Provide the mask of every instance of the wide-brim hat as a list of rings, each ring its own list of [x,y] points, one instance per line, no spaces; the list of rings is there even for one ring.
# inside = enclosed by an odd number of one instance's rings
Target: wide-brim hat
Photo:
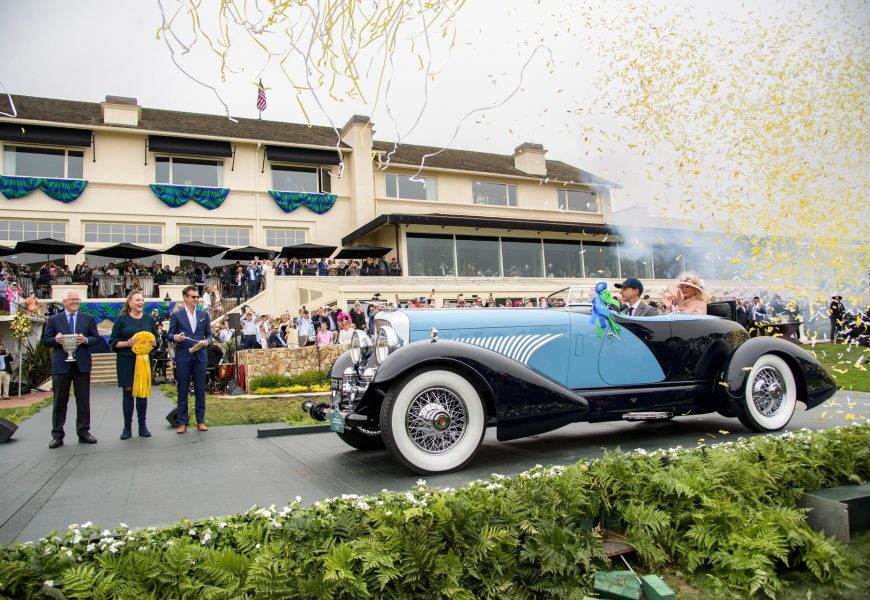
[[[833,301],[834,300],[842,300],[842,296],[838,295],[836,295],[831,297]]]
[[[710,294],[705,290],[703,282],[698,276],[692,273],[684,273],[677,277],[677,281],[668,286],[669,291],[676,294],[676,292],[681,285],[692,287],[698,292],[697,296],[703,301],[708,302],[710,299]]]

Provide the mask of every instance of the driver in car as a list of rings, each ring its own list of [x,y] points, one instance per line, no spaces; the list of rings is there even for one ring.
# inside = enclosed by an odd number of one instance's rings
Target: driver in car
[[[645,317],[658,315],[657,310],[651,306],[643,302],[641,296],[644,290],[643,285],[637,278],[632,277],[628,277],[624,282],[615,284],[615,287],[620,290],[621,299],[627,306],[622,314],[630,316]]]

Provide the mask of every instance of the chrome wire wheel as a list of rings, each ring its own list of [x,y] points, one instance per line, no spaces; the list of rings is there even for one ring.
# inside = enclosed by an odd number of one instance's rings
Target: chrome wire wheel
[[[761,432],[777,431],[786,426],[794,413],[797,397],[797,387],[795,377],[789,365],[779,356],[772,354],[764,354],[757,359],[749,371],[743,396],[745,414],[740,417],[741,422],[752,431]]]
[[[786,389],[785,381],[777,369],[769,366],[765,366],[758,370],[755,376],[751,392],[753,404],[759,412],[766,417],[773,417],[783,408],[784,404],[783,402]]]
[[[414,398],[408,408],[406,420],[406,431],[411,442],[422,451],[431,454],[440,454],[448,451],[461,441],[467,429],[468,410],[461,398],[451,390],[443,387],[433,387],[425,390]]]
[[[391,385],[384,398],[380,411],[380,426],[386,446],[398,461],[410,469],[421,474],[443,473],[460,469],[472,459],[480,447],[484,436],[487,416],[484,404],[475,386],[460,373],[447,369],[434,369],[413,372]]]

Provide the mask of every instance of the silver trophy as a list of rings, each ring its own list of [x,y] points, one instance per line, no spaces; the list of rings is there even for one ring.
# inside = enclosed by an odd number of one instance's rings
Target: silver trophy
[[[78,336],[75,334],[63,334],[62,337],[62,347],[68,354],[65,362],[75,362],[74,354],[78,346],[77,339]]]

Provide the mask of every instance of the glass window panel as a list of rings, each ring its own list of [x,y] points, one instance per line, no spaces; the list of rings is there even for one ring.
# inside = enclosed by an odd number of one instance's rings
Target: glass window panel
[[[407,238],[408,258],[408,274],[414,276],[452,276],[456,274],[454,262],[454,244],[452,236],[427,235],[423,234],[408,234]]]
[[[412,180],[412,176],[404,175],[398,175],[399,197],[404,199],[427,200],[435,200],[434,190],[435,183],[434,178],[423,178],[417,177]]]
[[[221,187],[222,176],[222,161],[207,160],[186,158],[172,157],[172,182],[176,185],[187,185],[211,187]]]
[[[581,256],[581,246],[579,242],[566,242],[548,241],[544,241],[545,272],[547,277],[564,278],[579,278],[583,276]]]
[[[66,151],[61,149],[34,148],[22,147],[7,147],[6,159],[12,166],[12,172],[7,168],[3,169],[10,175],[58,178],[65,178],[66,174],[65,164],[66,156]],[[15,155],[10,162],[8,158],[10,153]]]
[[[385,174],[386,196],[390,198],[398,198],[397,181],[397,175],[393,174]]]
[[[16,232],[22,232],[24,228],[25,224],[25,222],[19,221],[11,221],[10,224],[10,230]]]
[[[65,240],[66,229],[64,223],[51,223],[52,238],[53,237],[60,240]]]
[[[155,182],[161,184],[171,184],[170,173],[170,159],[167,157],[156,157],[155,161],[156,165],[156,171]]]
[[[560,210],[564,210],[586,212],[599,212],[597,195],[593,192],[559,189],[558,192],[558,206]]]
[[[619,254],[621,271],[622,277],[634,277],[642,279],[651,277],[653,272],[649,246],[637,244],[621,244],[619,248]]]
[[[317,169],[272,164],[272,189],[280,191],[295,192],[319,193],[319,174]]]
[[[73,179],[83,179],[83,152],[77,151],[68,151],[67,165],[68,167],[67,177]]]
[[[619,265],[618,261],[617,248],[615,244],[606,244],[587,242],[583,242],[583,257],[585,268],[585,276],[588,278],[606,278],[619,277]]]
[[[683,247],[685,260],[684,269],[690,270],[703,278],[712,279],[721,278],[724,270],[723,255],[723,247],[715,246],[693,246]]]
[[[516,186],[512,186],[501,184],[473,181],[472,188],[473,204],[504,206],[517,206],[517,195]]]
[[[543,277],[542,252],[542,245],[540,240],[502,239],[502,262],[504,266],[505,276],[532,277]]]
[[[656,279],[674,279],[682,272],[686,270],[683,262],[682,249],[678,246],[657,246],[653,248],[653,255],[655,275]]]
[[[499,261],[499,240],[495,238],[489,238],[473,236],[456,236],[457,262],[459,266],[458,272],[459,276],[468,277],[497,277],[501,275]]]

